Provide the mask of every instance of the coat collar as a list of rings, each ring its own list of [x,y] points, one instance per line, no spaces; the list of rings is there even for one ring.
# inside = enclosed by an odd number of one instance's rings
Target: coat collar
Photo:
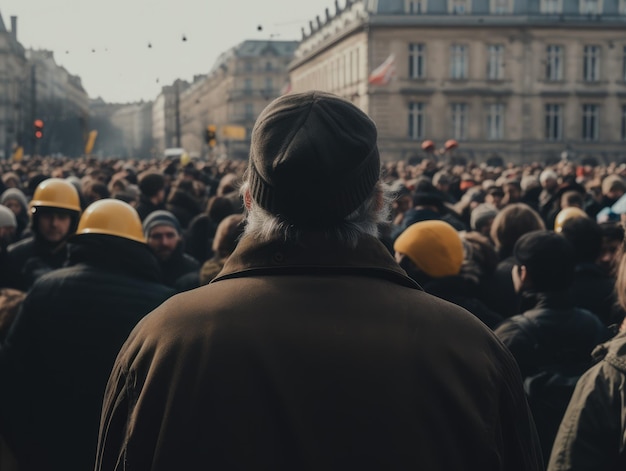
[[[252,235],[243,236],[233,254],[229,257],[220,273],[211,283],[230,278],[261,275],[353,275],[385,278],[412,288],[421,289],[419,285],[407,276],[405,271],[397,264],[385,246],[376,238],[368,236],[361,238],[356,248],[352,249],[334,241],[328,241],[318,234],[310,234],[297,243],[274,240],[259,243]]]

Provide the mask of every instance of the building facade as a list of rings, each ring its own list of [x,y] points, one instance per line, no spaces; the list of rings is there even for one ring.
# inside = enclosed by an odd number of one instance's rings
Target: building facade
[[[0,15],[0,159],[9,158],[18,145],[22,145],[26,137],[26,124],[29,113],[28,104],[27,69],[27,61],[24,49],[17,39],[17,17],[11,17],[11,31],[7,30],[3,20]]]
[[[288,74],[287,69],[298,43],[297,41],[259,40],[247,40],[221,54],[210,71],[206,76],[199,76],[190,87],[180,95],[182,146],[193,156],[216,158],[226,157],[245,160],[248,156],[251,130],[258,115],[268,103],[282,93],[288,83]],[[209,126],[215,127],[217,139],[209,144],[205,138],[205,132]],[[244,131],[239,136],[233,130]]]
[[[626,159],[626,0],[347,0],[342,8],[336,1],[334,12],[310,22],[290,66],[292,90],[322,89],[336,93],[352,101],[370,115],[378,126],[381,154],[385,160],[405,159],[422,153],[421,144],[425,139],[433,140],[439,150],[449,138],[460,144],[453,152],[454,157],[480,162],[495,156],[514,162],[560,158],[566,151],[569,158],[595,157],[602,162]]]
[[[119,156],[123,158],[152,158],[152,102],[140,102],[122,106],[111,114],[110,119],[113,126],[120,130],[122,137]]]

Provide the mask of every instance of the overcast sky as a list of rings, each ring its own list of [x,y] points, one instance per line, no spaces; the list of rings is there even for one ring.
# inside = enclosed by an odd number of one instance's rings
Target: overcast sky
[[[96,0],[0,0],[0,12],[7,30],[11,28],[10,16],[18,16],[18,41],[26,48],[53,50],[56,63],[67,69],[71,74],[80,76],[85,90],[91,98],[101,97],[108,102],[124,102],[155,99],[163,85],[169,85],[177,78],[191,81],[194,75],[208,72],[220,53],[248,39],[300,40],[302,26],[308,31],[308,23],[318,15],[323,19],[326,7],[334,14],[335,0]],[[339,4],[343,7],[346,0],[340,0]]]

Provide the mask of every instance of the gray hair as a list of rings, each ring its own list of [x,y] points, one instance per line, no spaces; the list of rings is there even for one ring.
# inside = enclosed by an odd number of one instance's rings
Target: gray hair
[[[353,249],[362,237],[367,235],[377,237],[379,236],[379,224],[389,223],[391,211],[391,202],[393,198],[393,193],[385,189],[379,181],[370,195],[358,208],[337,224],[322,231],[327,240],[335,240]],[[268,212],[253,200],[247,214],[244,235],[251,235],[260,241],[264,242],[278,238],[287,241],[297,242],[308,231],[294,225],[280,216]],[[247,180],[241,187],[239,193],[243,196],[249,187]],[[383,203],[379,208],[379,200],[382,196]]]

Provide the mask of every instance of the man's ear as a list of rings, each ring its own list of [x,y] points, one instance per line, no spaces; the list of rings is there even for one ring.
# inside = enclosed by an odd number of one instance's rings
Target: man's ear
[[[248,189],[246,189],[244,193],[244,198],[243,198],[245,207],[248,211],[251,208],[252,204],[252,199],[250,193]]]

